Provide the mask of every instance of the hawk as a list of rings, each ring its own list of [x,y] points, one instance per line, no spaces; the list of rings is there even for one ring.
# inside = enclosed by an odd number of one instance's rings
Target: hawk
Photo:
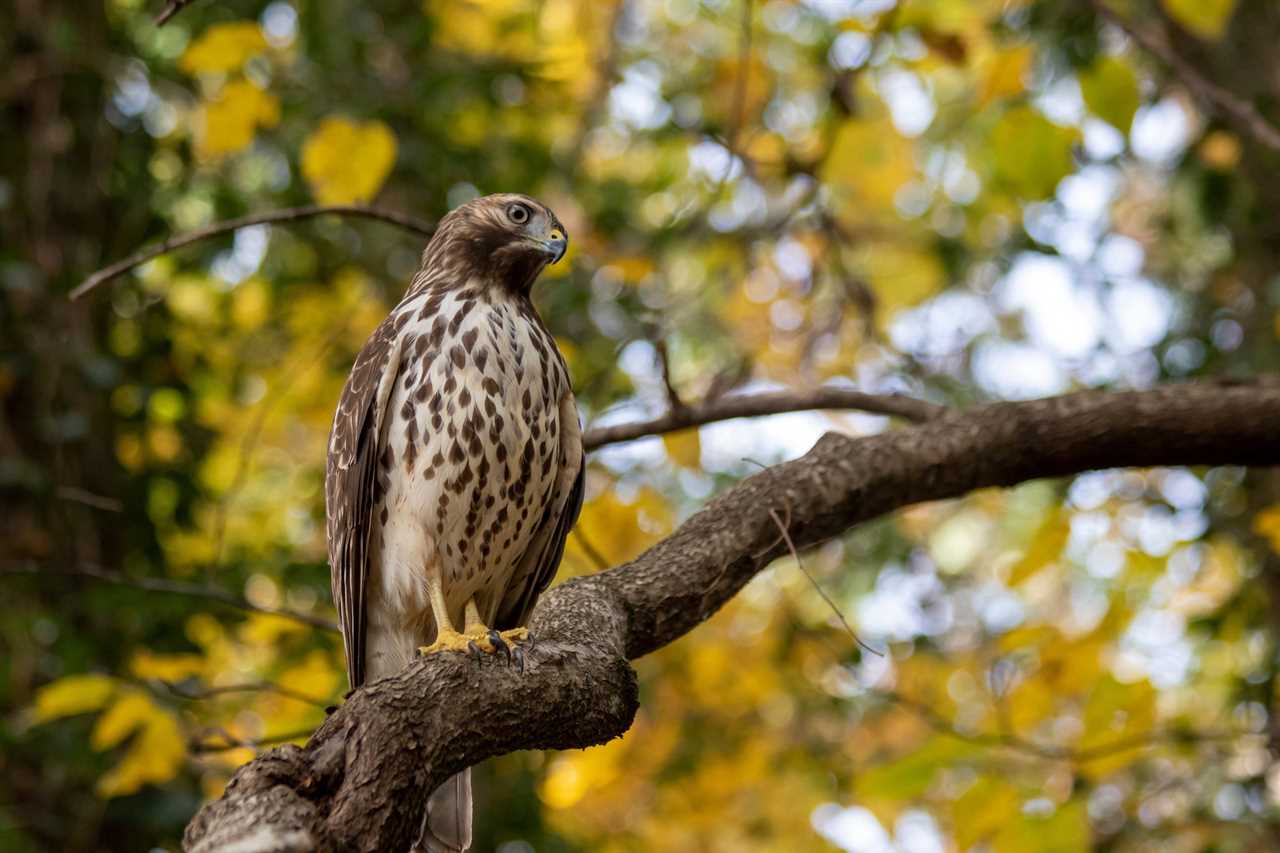
[[[545,266],[564,257],[567,232],[551,210],[527,196],[500,193],[467,202],[441,219],[404,298],[374,331],[358,355],[341,395],[330,436],[326,477],[327,527],[332,589],[343,637],[351,688],[398,672],[417,652],[486,650],[525,639],[524,625],[538,597],[555,575],[569,530],[581,509],[585,466],[577,412],[564,359],[531,302],[530,289]],[[419,846],[429,851],[465,851],[471,840],[470,770],[448,780],[430,798]]]

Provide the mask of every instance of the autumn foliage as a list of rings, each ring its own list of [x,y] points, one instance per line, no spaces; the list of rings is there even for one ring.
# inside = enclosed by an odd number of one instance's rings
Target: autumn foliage
[[[1280,367],[1280,154],[1218,92],[1280,123],[1280,16],[1261,0],[822,0],[194,3],[157,28],[142,0],[66,3],[15,13],[15,35],[0,34],[3,175],[0,189],[0,571],[0,850],[175,849],[185,821],[264,745],[303,741],[347,690],[328,590],[321,483],[330,417],[353,356],[415,272],[423,238],[385,224],[334,217],[251,228],[156,258],[72,304],[65,295],[95,269],[151,241],[251,212],[300,205],[374,204],[430,220],[481,191],[527,191],[551,205],[570,230],[569,258],[543,275],[538,303],[570,366],[587,426],[637,420],[717,394],[840,383],[957,406],[1092,387],[1141,388],[1188,378],[1253,376]],[[642,711],[626,738],[589,751],[505,756],[477,770],[477,850],[714,851],[1245,851],[1279,847],[1280,481],[1270,471],[1172,468],[1099,472],[912,508],[773,566],[691,636],[640,661]],[[890,418],[809,413],[711,425],[605,448],[589,457],[586,503],[560,575],[585,574],[636,556],[729,482],[806,449],[827,429],[863,434],[898,427]]]

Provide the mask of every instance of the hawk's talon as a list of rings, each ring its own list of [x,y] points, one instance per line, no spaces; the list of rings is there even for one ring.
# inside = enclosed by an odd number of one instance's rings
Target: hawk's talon
[[[446,628],[438,631],[436,639],[431,645],[417,648],[419,655],[423,656],[443,651],[466,652],[475,638],[451,629]]]
[[[528,640],[528,632],[524,627],[501,632],[476,622],[461,633],[448,628],[440,630],[435,641],[431,645],[417,648],[420,656],[442,651],[495,654],[500,652],[509,658],[513,647]]]
[[[495,652],[499,652],[510,660],[511,648],[507,643],[500,632],[491,628],[488,632],[488,639],[494,648]]]

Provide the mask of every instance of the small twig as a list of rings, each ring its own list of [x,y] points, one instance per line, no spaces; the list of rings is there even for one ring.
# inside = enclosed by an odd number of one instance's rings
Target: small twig
[[[607,558],[594,545],[588,538],[580,525],[575,525],[572,532],[586,555],[599,570],[604,570],[610,568],[610,564]]]
[[[1124,32],[1141,47],[1161,60],[1199,97],[1260,143],[1275,151],[1280,151],[1280,128],[1265,119],[1252,102],[1233,93],[1211,81],[1173,48],[1163,36],[1138,25],[1111,9],[1104,0],[1089,0],[1097,13]]]
[[[69,297],[73,302],[103,283],[118,277],[155,258],[191,244],[226,234],[245,227],[282,222],[292,222],[325,215],[334,215],[366,218],[393,225],[420,236],[430,237],[434,230],[434,224],[403,213],[360,205],[313,205],[264,212],[215,223],[197,230],[169,237],[159,243],[146,247],[123,259],[93,273],[71,292]]]
[[[314,728],[301,729],[282,733],[258,739],[240,739],[233,736],[223,728],[209,729],[210,734],[222,738],[222,742],[217,742],[202,740],[192,740],[188,745],[188,751],[195,754],[226,751],[239,748],[248,748],[257,749],[264,746],[269,746],[308,737],[314,732]]]
[[[338,626],[329,620],[285,608],[267,607],[256,605],[244,598],[224,589],[162,578],[129,576],[87,563],[70,568],[44,566],[33,563],[18,563],[0,566],[0,576],[45,575],[56,575],[85,578],[112,584],[140,589],[145,591],[179,595],[210,600],[241,610],[283,617],[326,631],[338,632]]]
[[[672,380],[668,347],[666,338],[655,341],[654,346],[666,397],[669,412],[683,410],[685,406],[678,393]]]
[[[829,607],[849,635],[858,646],[864,650],[883,658],[884,652],[875,649],[860,639],[840,609],[825,591],[805,566],[785,524],[779,516],[776,509],[770,509],[769,514],[778,528],[789,550],[802,574],[806,577],[814,589]]]
[[[738,63],[730,115],[730,125],[726,140],[726,148],[730,156],[720,184],[725,184],[732,172],[733,162],[738,156],[737,146],[745,119],[746,96],[749,82],[753,29],[752,23],[753,13],[753,0],[741,0],[742,7],[741,12]]]
[[[1207,732],[1168,730],[1155,730],[1122,737],[1091,747],[1081,749],[1041,743],[1021,737],[1011,732],[989,733],[973,733],[960,730],[931,706],[894,691],[874,691],[876,695],[915,714],[936,731],[974,745],[1004,747],[1043,759],[1081,764],[1130,750],[1162,744],[1229,741],[1253,733]]]
[[[218,686],[187,687],[171,681],[160,679],[155,679],[147,682],[156,684],[175,696],[186,700],[199,701],[229,694],[255,692],[268,692],[301,702],[323,708],[327,707],[333,703],[271,682],[261,681]]]
[[[55,496],[60,499],[77,503],[104,511],[118,513],[123,511],[124,507],[123,502],[117,499],[99,495],[77,487],[67,486],[60,486],[55,491]]]
[[[166,23],[194,1],[195,0],[169,0],[164,9],[157,16],[154,21],[154,26],[159,27],[164,26]]]
[[[651,420],[587,429],[583,435],[583,446],[588,452],[609,444],[619,443],[725,420],[811,410],[855,410],[877,414],[900,417],[913,422],[924,422],[941,416],[947,411],[946,407],[896,394],[876,395],[849,389],[825,386],[803,391],[787,391],[752,394],[730,394],[712,400],[686,405],[678,411],[671,411]]]
[[[621,42],[618,32],[630,0],[617,0],[607,25],[608,42],[600,60],[595,88],[588,100],[572,142],[563,161],[574,166],[579,162],[586,139],[592,129],[597,123],[608,101],[608,97],[618,73],[621,55]]]

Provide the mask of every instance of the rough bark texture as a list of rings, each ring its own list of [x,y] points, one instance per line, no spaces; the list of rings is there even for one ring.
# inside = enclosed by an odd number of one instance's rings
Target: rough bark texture
[[[1036,401],[987,405],[874,437],[854,438],[828,433],[806,456],[768,469],[725,491],[670,536],[630,563],[558,586],[540,600],[529,628],[535,640],[517,659],[444,653],[417,661],[400,674],[357,691],[316,733],[305,747],[275,748],[239,770],[222,798],[204,808],[187,828],[187,850],[407,850],[425,806],[421,794],[472,763],[515,750],[582,747],[605,742],[626,732],[637,708],[637,684],[628,661],[668,644],[709,617],[787,547],[770,512],[782,518],[798,548],[814,544],[901,506],[965,494],[971,490],[1107,467],[1216,464],[1280,465],[1280,386],[1258,383],[1243,385],[1179,385],[1146,392],[1089,392]]]

